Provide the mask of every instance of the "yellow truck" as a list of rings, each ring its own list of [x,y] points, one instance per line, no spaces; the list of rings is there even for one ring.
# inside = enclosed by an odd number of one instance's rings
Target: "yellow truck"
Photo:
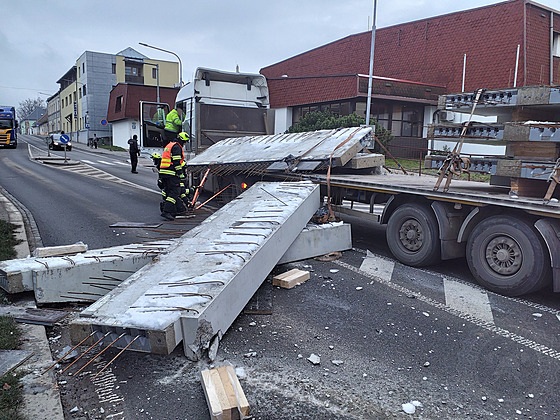
[[[0,146],[13,148],[17,148],[17,130],[18,124],[16,118],[16,112],[15,107],[9,106],[0,106]]]

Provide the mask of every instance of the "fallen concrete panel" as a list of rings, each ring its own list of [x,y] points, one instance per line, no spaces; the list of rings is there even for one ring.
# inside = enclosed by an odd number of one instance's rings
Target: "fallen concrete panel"
[[[183,340],[185,353],[189,358],[197,359],[209,346],[211,341],[225,332],[319,207],[319,187],[309,182],[289,183],[258,183],[181,237],[175,245],[157,261],[144,267],[81,313],[79,318],[71,325],[72,342],[77,343],[94,331],[93,341],[108,333],[107,340],[112,340],[125,333],[114,345],[122,348],[137,336],[140,336],[129,348],[134,350],[168,354]]]
[[[337,222],[317,225],[312,223],[307,225],[278,262],[278,264],[283,264],[307,259],[328,254],[332,252],[344,251],[352,248],[351,226],[342,222]]]
[[[170,245],[173,241],[158,241],[153,243],[134,244],[89,251],[71,256],[20,259],[0,262],[0,287],[9,293],[17,293],[27,291],[34,291],[37,303],[76,302],[91,302],[96,300],[139,269],[150,262]]]

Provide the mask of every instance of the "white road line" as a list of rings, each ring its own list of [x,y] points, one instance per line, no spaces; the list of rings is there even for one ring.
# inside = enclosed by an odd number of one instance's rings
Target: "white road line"
[[[129,167],[131,165],[128,163],[117,161],[115,161],[114,164],[121,165],[121,166],[125,166]]]
[[[393,261],[382,258],[379,256],[372,253],[368,250],[367,255],[360,267],[360,271],[362,271],[369,274],[383,279],[390,282],[394,268],[394,263]]]
[[[560,361],[560,351],[553,349],[522,336],[511,332],[488,322],[483,321],[469,313],[466,313],[454,308],[449,307],[444,304],[424,295],[383,278],[361,271],[356,267],[336,259],[333,263],[347,269],[375,280],[379,283],[385,285],[402,294],[414,296],[417,300],[425,303],[436,309],[441,310],[489,331],[495,334],[511,340],[523,346]]]
[[[110,166],[114,166],[114,163],[109,162],[102,160],[98,160],[99,163],[102,163]]]
[[[89,160],[88,160],[80,160],[80,162],[90,164],[94,164],[97,163]]]
[[[445,301],[447,306],[464,313],[468,313],[483,321],[494,325],[494,319],[490,303],[488,298],[488,294],[482,290],[478,289],[467,284],[458,282],[444,278],[444,283]]]

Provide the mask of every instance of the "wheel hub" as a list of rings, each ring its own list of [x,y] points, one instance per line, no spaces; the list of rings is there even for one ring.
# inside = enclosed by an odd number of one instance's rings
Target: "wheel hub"
[[[418,221],[413,219],[409,219],[403,223],[399,231],[399,235],[400,241],[403,247],[409,251],[413,252],[418,251],[421,247],[423,243],[424,239],[424,233],[421,225]]]
[[[520,248],[517,242],[512,238],[508,236],[500,236],[491,240],[486,247],[486,259],[490,267],[497,273],[503,275],[514,275],[520,268],[523,260],[523,256]]]

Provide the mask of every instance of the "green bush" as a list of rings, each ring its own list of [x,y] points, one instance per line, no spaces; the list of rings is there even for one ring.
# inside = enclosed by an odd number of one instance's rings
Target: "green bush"
[[[348,115],[341,116],[335,115],[330,111],[314,111],[306,114],[295,124],[288,129],[285,133],[294,133],[330,129],[353,127],[357,127],[365,124],[365,118],[361,117],[355,113]],[[390,131],[384,128],[374,119],[372,121],[375,126],[376,135],[380,142],[386,147],[393,138]],[[374,151],[380,153],[385,153],[376,141]]]

